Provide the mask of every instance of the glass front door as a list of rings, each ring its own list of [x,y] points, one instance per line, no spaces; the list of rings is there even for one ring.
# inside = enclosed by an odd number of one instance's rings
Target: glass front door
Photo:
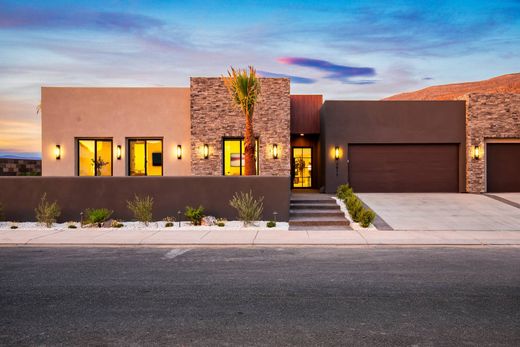
[[[292,151],[293,157],[293,188],[308,188],[312,187],[312,147],[293,147]]]

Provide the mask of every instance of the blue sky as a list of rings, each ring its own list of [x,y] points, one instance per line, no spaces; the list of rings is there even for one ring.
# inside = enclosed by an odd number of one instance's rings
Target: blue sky
[[[27,152],[36,153],[40,151],[40,120],[35,111],[42,85],[69,86],[189,86],[189,76],[221,76],[229,66],[242,67],[253,65],[265,76],[291,76],[291,93],[323,94],[326,99],[378,99],[397,93],[439,84],[486,79],[498,75],[520,71],[520,1],[256,1],[112,1],[18,1],[0,0],[0,152]]]

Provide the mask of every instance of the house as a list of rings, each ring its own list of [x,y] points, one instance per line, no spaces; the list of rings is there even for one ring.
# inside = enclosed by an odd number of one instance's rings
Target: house
[[[254,131],[257,145],[256,154],[258,176],[291,176],[291,189],[320,189],[328,193],[334,192],[339,184],[347,182],[358,192],[463,192],[520,191],[520,94],[469,94],[459,101],[323,101],[322,95],[291,95],[289,78],[261,78],[262,94],[254,116]],[[42,175],[47,176],[233,176],[242,175],[244,115],[231,104],[228,93],[220,78],[192,77],[189,88],[102,88],[42,87]]]

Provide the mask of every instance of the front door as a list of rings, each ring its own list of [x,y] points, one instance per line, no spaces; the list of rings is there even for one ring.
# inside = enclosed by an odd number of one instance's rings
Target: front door
[[[312,147],[292,147],[292,166],[293,188],[312,188]]]

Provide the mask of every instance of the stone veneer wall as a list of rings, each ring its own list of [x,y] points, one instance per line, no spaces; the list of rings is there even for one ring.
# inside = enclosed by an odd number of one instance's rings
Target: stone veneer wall
[[[232,104],[227,90],[220,78],[212,78],[196,77],[190,79],[191,91],[191,167],[192,175],[223,175],[223,137],[243,137],[245,129],[245,118],[242,112]],[[254,128],[254,134],[259,138],[259,173],[263,176],[290,176],[290,81],[286,78],[261,78],[261,95],[253,116]],[[204,144],[209,144],[209,159],[204,159],[201,150]],[[272,159],[272,144],[277,144],[279,153],[278,159]]]
[[[41,176],[41,160],[23,159],[14,159],[0,158],[0,176],[28,176],[26,175]]]
[[[520,139],[520,94],[468,94],[464,96],[466,102],[466,192],[477,193],[486,192],[486,159],[485,142],[491,139]],[[482,159],[476,160],[471,157],[471,147],[478,145],[484,149]]]

